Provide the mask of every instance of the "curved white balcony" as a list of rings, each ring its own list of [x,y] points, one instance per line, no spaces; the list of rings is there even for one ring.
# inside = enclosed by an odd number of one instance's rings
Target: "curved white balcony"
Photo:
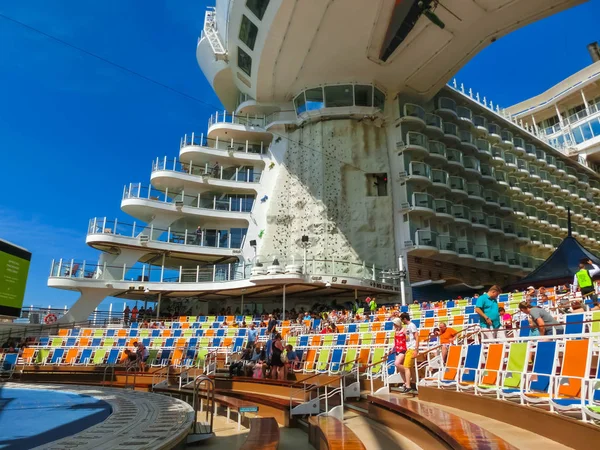
[[[521,260],[521,255],[517,252],[506,252],[506,259],[508,263],[510,269],[520,270],[522,269]]]
[[[475,144],[477,147],[478,155],[483,161],[484,157],[486,159],[491,159],[492,157],[492,150],[490,142],[488,140],[481,138],[477,139],[476,138]]]
[[[499,200],[499,193],[491,189],[487,189],[483,191],[483,193],[486,205],[492,207],[498,208],[500,207]]]
[[[456,245],[457,250],[459,258],[467,261],[471,260],[475,260],[475,256],[474,243],[471,241],[462,239],[458,239]]]
[[[407,203],[401,205],[401,208],[406,211],[417,214],[421,216],[429,216],[435,214],[434,205],[433,201],[434,199],[432,195],[425,193],[416,192],[412,194],[409,198]]]
[[[416,104],[406,103],[402,105],[400,113],[399,123],[410,124],[415,125],[419,127],[424,127],[426,124],[425,115],[426,117],[425,111],[422,107]]]
[[[542,188],[537,187],[533,187],[531,193],[532,191],[533,197],[533,201],[539,204],[545,204],[546,202],[545,197],[545,193]]]
[[[400,179],[406,179],[406,181],[417,182],[428,186],[432,184],[431,177],[431,170],[429,165],[423,162],[417,161],[411,161],[408,166],[408,171],[400,174]]]
[[[538,219],[537,214],[537,209],[535,206],[527,205],[525,208],[525,218],[533,223],[537,223]]]
[[[459,136],[460,142],[462,147],[466,149],[477,153],[479,149],[478,149],[475,138],[471,132],[467,130],[459,130]]]
[[[513,194],[517,195],[521,194],[522,190],[520,186],[520,179],[513,175],[509,175],[508,180],[508,181],[510,188],[510,193]]]
[[[490,249],[490,256],[494,265],[499,266],[508,266],[507,254],[505,250],[504,249],[496,248],[496,247]]]
[[[429,141],[426,135],[416,132],[410,131],[406,133],[406,138],[404,143],[397,143],[397,149],[399,150],[408,151],[423,155],[427,155],[429,151]]]
[[[457,112],[457,107],[456,103],[453,99],[446,97],[441,97],[437,99],[436,113],[444,117],[447,117],[451,119],[455,119],[458,117]]]
[[[556,170],[557,174],[561,176],[566,177],[566,167],[565,163],[561,160],[557,160],[556,163],[557,168]]]
[[[441,142],[433,140],[429,140],[429,150],[428,159],[437,161],[442,163],[447,161],[446,150],[446,145]]]
[[[529,166],[528,162],[523,159],[518,158],[520,159],[517,159],[517,168],[516,175],[520,177],[528,177],[530,172],[529,171]]]
[[[522,198],[525,198],[525,201],[529,201],[533,199],[534,195],[533,194],[533,189],[531,183],[522,181],[524,182],[520,182],[520,186],[522,190],[521,195]]]
[[[453,176],[449,176],[449,182],[451,193],[456,196],[464,197],[468,196],[467,189],[467,183],[465,179],[461,177]]]
[[[414,240],[412,246],[409,250],[412,255],[425,257],[433,255],[439,253],[438,242],[438,233],[433,231],[427,230],[417,230],[414,234]]]
[[[546,157],[547,167],[550,172],[554,172],[557,168],[556,163],[556,159],[554,156],[550,155],[547,154]]]
[[[516,230],[514,223],[508,221],[504,221],[503,224],[503,229],[506,239],[517,239],[517,235]]]
[[[477,115],[473,117],[473,124],[478,135],[484,137],[488,136],[489,133],[488,128],[488,122],[486,118],[485,117]]]
[[[489,247],[486,245],[474,245],[475,258],[477,262],[484,263],[493,263],[490,253]]]
[[[571,167],[567,166],[565,169],[567,176],[568,180],[574,183],[577,183],[578,179],[578,174],[577,170]]]
[[[600,184],[598,181],[594,180],[590,180],[589,185],[589,186],[592,191],[594,195],[599,196],[600,194]]]
[[[535,162],[540,166],[545,167],[547,166],[546,155],[544,151],[540,149],[536,149],[536,158]]]
[[[458,253],[456,245],[456,239],[452,236],[444,235],[440,235],[437,240],[438,250],[439,250],[438,257],[445,259],[450,259],[454,257],[458,256]]]
[[[499,143],[501,140],[501,129],[497,124],[493,123],[488,123],[487,127],[488,131],[488,137],[491,143]]]
[[[434,204],[435,214],[438,219],[454,221],[454,217],[452,213],[452,208],[453,204],[450,201],[442,199],[434,199]]]
[[[495,170],[494,175],[495,179],[499,186],[503,187],[504,188],[509,188],[508,176],[506,172],[502,170]]]
[[[504,234],[503,222],[501,218],[494,216],[488,216],[487,221],[488,226],[489,230],[490,233],[503,234]]]
[[[512,207],[516,216],[523,218],[526,216],[525,211],[525,203],[519,200],[516,200],[512,202]]]
[[[185,163],[190,163],[200,166],[217,162],[221,164],[231,163],[237,161],[244,163],[248,162],[254,164],[263,164],[267,156],[268,152],[270,139],[268,141],[252,140],[236,141],[232,139],[207,139],[204,134],[197,135],[193,133],[190,135],[184,135],[180,142],[180,160]]]
[[[457,125],[453,123],[449,122],[443,122],[444,133],[443,140],[448,143],[449,146],[459,145],[461,142],[459,135],[459,130]]]
[[[478,202],[485,203],[485,198],[483,192],[483,186],[476,182],[474,183],[467,183],[467,190],[468,200]]]
[[[510,196],[506,195],[501,195],[498,200],[499,206],[501,211],[508,213],[510,213],[514,212],[513,207],[513,202]]]
[[[507,151],[504,154],[505,169],[508,171],[513,172],[517,170],[518,169],[517,164],[517,160],[516,156],[512,153]]]
[[[541,180],[540,176],[539,175],[539,171],[537,166],[533,164],[529,164],[528,171],[529,169],[529,176],[530,180],[536,182]]]
[[[447,190],[450,190],[449,179],[448,172],[438,169],[431,169],[431,175],[432,187],[435,188]]]
[[[590,181],[588,176],[582,173],[580,173],[578,177],[578,178],[577,182],[580,188],[589,188],[590,186]]]
[[[480,167],[481,175],[483,180],[496,183],[495,171],[494,167],[489,165],[490,164],[481,164]]]
[[[549,173],[545,170],[539,170],[538,174],[540,178],[540,182],[543,184],[545,189],[549,188],[553,185],[552,184],[550,180],[550,176]]]
[[[529,234],[529,230],[527,227],[520,225],[516,225],[515,230],[517,235],[517,239],[522,243],[526,243],[530,242]]]
[[[507,130],[502,130],[501,133],[501,138],[500,145],[501,145],[508,149],[514,149],[513,134],[513,133]]]
[[[472,127],[474,126],[473,119],[473,113],[469,108],[462,106],[458,106],[456,110],[458,118],[458,120]]]
[[[266,130],[267,120],[265,116],[253,116],[247,115],[239,116],[234,113],[232,114],[224,112],[217,112],[210,117],[208,124],[208,128],[207,137],[213,139],[217,138],[226,140],[233,139],[237,141],[255,140],[269,142],[272,138],[273,134]]]
[[[123,198],[121,204],[122,210],[130,215],[146,222],[150,222],[157,212],[174,213],[179,216],[194,215],[242,222],[247,224],[255,199],[253,195],[237,194],[225,194],[219,195],[208,193],[193,195],[188,195],[178,192],[171,193],[167,190],[162,191],[137,184],[132,184],[124,187]]]
[[[526,143],[524,149],[526,150],[518,155],[521,156],[527,160],[532,161],[533,161],[537,159],[537,155],[536,153],[537,151],[536,147],[532,144]]]
[[[463,205],[454,204],[451,208],[451,212],[453,216],[456,223],[468,224],[469,226],[471,223],[471,212],[469,208]]]
[[[425,128],[426,132],[427,132],[437,137],[440,137],[444,135],[443,124],[442,118],[436,114],[428,113],[425,116],[425,124],[426,124]]]
[[[190,194],[205,191],[216,187],[236,191],[249,191],[256,192],[262,175],[261,171],[250,166],[226,167],[219,164],[199,166],[189,163],[183,163],[175,159],[170,159],[166,158],[153,160],[151,179],[153,186],[160,190],[171,190],[172,192],[184,190]]]
[[[463,156],[463,165],[464,169],[467,174],[476,176],[481,178],[480,164],[479,160],[471,156]]]
[[[446,154],[447,162],[448,166],[453,167],[457,169],[464,169],[463,156],[462,152],[456,149],[452,148],[446,148]]]
[[[176,227],[170,227],[163,229],[141,223],[134,222],[130,224],[104,217],[91,219],[89,222],[86,240],[87,244],[97,249],[106,251],[114,247],[125,247],[141,249],[145,249],[149,252],[164,251],[169,252],[169,259],[185,259],[189,260],[192,255],[196,257],[200,255],[204,261],[232,258],[236,260],[245,239],[246,228],[228,229],[199,229]]]
[[[482,211],[471,211],[471,224],[473,228],[476,228],[487,231],[489,230],[487,218],[487,215]]]
[[[505,153],[503,149],[499,146],[498,145],[494,145],[491,149],[491,158],[492,156],[491,164],[492,164],[497,167],[501,167],[505,165],[506,163]]]
[[[525,142],[523,138],[519,137],[513,137],[513,147],[511,151],[515,154],[519,156],[526,156],[527,152],[526,148],[528,144],[525,144]]]

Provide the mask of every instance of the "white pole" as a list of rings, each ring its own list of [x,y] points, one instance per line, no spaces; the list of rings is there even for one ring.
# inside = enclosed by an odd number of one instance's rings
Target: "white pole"
[[[158,297],[158,299],[156,309],[156,317],[159,318],[160,311],[160,307],[162,292],[159,292]]]
[[[285,319],[285,315],[286,299],[286,286],[284,283],[283,288],[283,300],[282,317],[282,321],[286,320]]]
[[[401,276],[400,280],[401,298],[402,305],[406,305],[405,281],[405,277],[401,275]],[[404,270],[404,263],[403,258],[401,255],[399,258],[399,269],[401,274]]]
[[[244,295],[242,292],[241,301],[241,307],[240,311],[243,316],[244,314]]]

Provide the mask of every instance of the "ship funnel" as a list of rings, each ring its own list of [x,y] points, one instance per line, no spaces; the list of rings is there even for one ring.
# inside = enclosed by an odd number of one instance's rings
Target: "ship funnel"
[[[593,42],[595,43],[589,43],[587,47],[590,55],[594,63],[600,61],[600,48],[598,42]]]

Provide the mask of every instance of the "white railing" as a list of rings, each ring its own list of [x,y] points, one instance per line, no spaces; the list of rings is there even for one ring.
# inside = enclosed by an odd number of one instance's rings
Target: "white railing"
[[[203,34],[207,39],[214,53],[217,57],[226,55],[227,53],[219,37],[217,27],[216,15],[216,11],[214,7],[209,7],[205,14],[205,18],[203,30]]]
[[[217,112],[210,116],[208,126],[209,128],[215,124],[224,123],[234,124],[241,125],[249,127],[255,127],[264,128],[267,124],[265,116],[254,115],[254,116],[248,114],[242,115],[238,115],[234,112],[235,113],[228,113],[227,111]]]
[[[265,154],[270,145],[261,141],[259,142],[251,142],[247,140],[242,142],[232,140],[221,139],[218,137],[214,139],[207,138],[203,133],[199,135],[191,132],[191,135],[186,134],[181,139],[180,144],[180,148],[188,146],[194,146],[203,147],[209,149],[215,149],[230,152],[250,153],[259,154]]]
[[[202,165],[196,164],[195,166],[191,160],[189,163],[178,161],[177,158],[169,159],[165,156],[164,158],[156,158],[152,164],[152,172],[161,171],[166,171],[191,175],[201,177],[226,181],[230,181],[244,183],[260,183],[261,172],[256,170],[252,167],[243,166],[241,167],[225,167],[219,164],[211,165],[208,162]]]

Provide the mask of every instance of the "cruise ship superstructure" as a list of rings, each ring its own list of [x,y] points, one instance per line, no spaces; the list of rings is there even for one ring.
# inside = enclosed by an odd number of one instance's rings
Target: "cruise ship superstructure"
[[[99,261],[53,260],[49,286],[80,291],[82,296],[62,320],[82,320],[107,296],[180,302],[197,313],[206,313],[210,308],[259,304],[267,308],[309,306],[318,301],[344,301],[371,295],[391,301],[413,301],[411,288],[441,285],[450,289],[478,288],[491,283],[507,284],[533,270],[559,244],[567,229],[567,208],[571,208],[577,234],[589,248],[600,247],[599,207],[600,185],[597,174],[550,145],[535,132],[465,87],[445,84],[478,51],[514,29],[577,4],[582,0],[447,0],[443,2],[404,0],[219,0],[207,11],[195,54],[203,72],[225,108],[212,114],[206,129],[183,136],[178,157],[154,157],[150,182],[125,185],[120,208],[134,218],[127,224],[101,218],[90,219],[87,243],[102,251]]]

